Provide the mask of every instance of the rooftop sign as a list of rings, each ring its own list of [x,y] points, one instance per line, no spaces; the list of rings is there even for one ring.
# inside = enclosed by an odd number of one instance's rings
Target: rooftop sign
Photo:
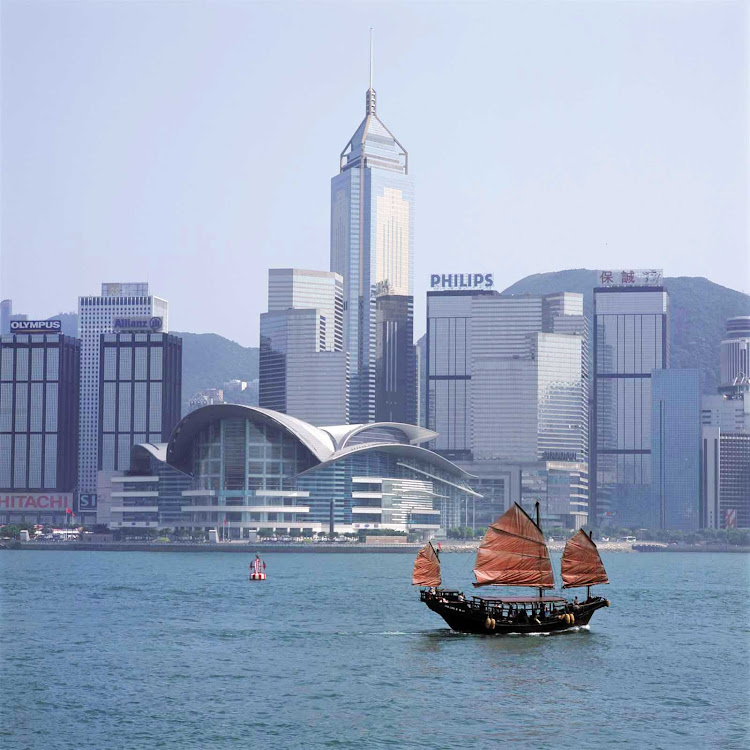
[[[430,279],[430,289],[434,291],[469,290],[488,290],[494,287],[493,273],[468,273],[466,274],[431,274]]]
[[[153,317],[133,318],[129,317],[127,318],[115,318],[113,325],[115,331],[159,332],[163,329],[163,319],[160,317]]]
[[[42,320],[38,321],[20,320],[12,320],[10,323],[10,333],[61,333],[61,320]]]
[[[663,286],[663,269],[621,269],[619,270],[600,270],[598,279],[600,286],[605,287],[652,286]]]

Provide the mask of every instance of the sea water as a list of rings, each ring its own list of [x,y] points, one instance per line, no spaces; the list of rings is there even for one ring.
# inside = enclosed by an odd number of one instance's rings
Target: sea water
[[[246,580],[251,554],[6,551],[0,553],[2,652],[0,747],[9,749],[154,748],[495,748],[509,746],[521,748],[747,748],[749,691],[748,555],[684,553],[604,554],[611,585],[596,589],[611,600],[611,607],[595,612],[588,629],[545,637],[460,635],[450,632],[442,620],[427,609],[410,583],[411,554],[266,553],[268,581],[254,584]],[[472,554],[443,554],[444,584],[471,592]]]

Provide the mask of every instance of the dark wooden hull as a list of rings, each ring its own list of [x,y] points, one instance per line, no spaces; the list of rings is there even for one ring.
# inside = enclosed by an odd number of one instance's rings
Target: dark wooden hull
[[[461,594],[457,597],[445,597],[439,589],[433,593],[429,591],[421,591],[421,598],[431,610],[440,615],[452,630],[465,633],[498,635],[517,634],[541,634],[561,632],[588,624],[594,612],[598,609],[609,606],[608,600],[600,597],[595,597],[578,605],[571,603],[564,607],[564,613],[573,617],[560,617],[561,609],[553,615],[544,618],[528,619],[525,623],[516,619],[511,621],[501,615],[493,605],[473,600],[464,600]]]

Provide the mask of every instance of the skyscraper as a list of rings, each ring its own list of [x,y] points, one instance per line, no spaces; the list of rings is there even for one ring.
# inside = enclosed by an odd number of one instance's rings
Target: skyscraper
[[[147,283],[103,283],[101,296],[87,296],[79,298],[79,334],[81,341],[80,425],[79,440],[79,493],[96,493],[98,464],[100,339],[102,334],[114,332],[118,321],[125,327],[137,324],[144,331],[168,332],[168,304],[166,300],[150,295]]]
[[[662,283],[662,271],[601,271],[600,286],[594,289],[594,405],[591,466],[594,516],[599,521],[612,521],[625,526],[640,526],[652,517],[651,394],[651,371],[667,368],[669,363],[669,296]]]
[[[546,524],[578,529],[588,518],[588,404],[587,327],[581,294],[565,293],[546,295],[503,295],[486,288],[466,288],[466,284],[455,284],[455,276],[436,277],[444,289],[427,293],[427,381],[426,406],[427,426],[440,434],[433,443],[434,449],[477,477],[475,487],[485,498],[472,509],[471,517],[481,525],[491,522],[514,501],[529,503],[540,501]]]
[[[720,381],[717,394],[703,396],[701,417],[702,429],[702,470],[703,492],[702,522],[705,526],[717,528],[750,527],[750,316],[728,319],[726,336],[720,343]]]
[[[382,295],[377,298],[376,363],[376,420],[413,424],[417,424],[417,375],[415,347],[413,343],[413,297],[404,295]]]
[[[98,468],[106,472],[127,470],[130,465],[132,446],[141,443],[166,443],[181,416],[182,351],[182,339],[166,333],[143,333],[137,332],[102,333],[99,377],[100,409],[98,443]]]
[[[32,321],[27,333],[7,334],[0,339],[0,523],[6,523],[12,519],[43,523],[64,522],[67,508],[73,509],[73,494],[76,484],[78,436],[78,400],[80,365],[80,341],[58,333],[47,333],[43,326],[50,321],[38,321],[39,327],[34,330]]]
[[[294,416],[317,425],[346,423],[348,412],[348,357],[342,346],[343,281],[337,273],[296,269],[270,269],[268,311],[260,316],[259,406]]]
[[[653,370],[651,379],[652,385],[652,416],[651,420],[653,468],[653,490],[652,518],[644,517],[642,523],[652,527],[690,531],[698,529],[699,523],[701,485],[700,474],[701,430],[700,419],[700,393],[699,372],[695,369]]]
[[[365,118],[342,152],[340,158],[340,173],[331,180],[331,242],[330,269],[342,276],[344,283],[344,348],[350,354],[350,418],[352,422],[372,422],[376,417],[376,298],[382,294],[413,296],[414,188],[408,169],[408,153],[378,117],[371,68],[370,85],[367,91]]]
[[[10,321],[12,314],[12,299],[6,299],[1,301],[0,302],[0,336],[10,332]]]
[[[750,380],[750,316],[740,316],[727,320],[726,338],[720,344],[720,378],[719,391],[724,392],[730,392],[738,385],[746,385]]]

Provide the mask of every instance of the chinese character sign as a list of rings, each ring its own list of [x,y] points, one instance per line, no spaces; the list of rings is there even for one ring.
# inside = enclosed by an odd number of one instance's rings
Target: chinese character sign
[[[616,287],[663,286],[663,271],[660,269],[620,269],[618,270],[604,270],[599,272],[599,284],[603,287]]]

